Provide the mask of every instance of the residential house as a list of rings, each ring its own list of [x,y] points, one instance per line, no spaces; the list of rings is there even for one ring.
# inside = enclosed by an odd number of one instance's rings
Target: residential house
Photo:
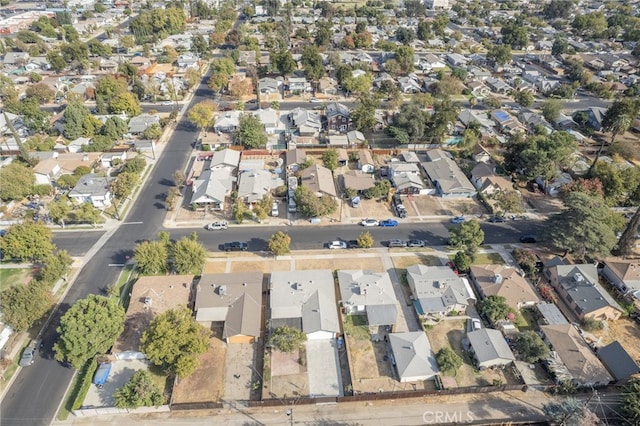
[[[421,176],[414,174],[401,174],[394,177],[393,182],[397,193],[402,194],[422,194],[426,190],[426,186]]]
[[[69,142],[67,146],[67,150],[71,153],[79,153],[83,150],[83,146],[86,145],[90,145],[91,143],[91,138],[81,137]]]
[[[337,82],[335,79],[328,77],[322,77],[318,82],[318,87],[317,91],[321,94],[327,96],[334,96],[338,93]]]
[[[427,151],[427,161],[421,164],[426,174],[434,186],[438,195],[443,197],[451,198],[472,197],[476,195],[476,190],[472,184],[455,162],[445,151],[438,149]]]
[[[428,266],[419,264],[407,267],[407,278],[413,297],[414,305],[419,316],[444,316],[452,312],[465,313],[467,306],[475,300],[470,284],[464,279],[455,274],[452,269],[446,266]]]
[[[262,296],[262,290],[263,274],[259,272],[235,272],[237,273],[203,274],[196,288],[195,295],[195,318],[198,322],[223,324],[222,338],[228,343],[253,343],[261,336]]]
[[[101,163],[102,167],[106,168],[110,168],[114,166],[114,162],[120,164],[125,162],[127,158],[127,151],[122,151],[120,152],[107,152],[102,155],[101,159]]]
[[[492,112],[491,117],[499,128],[501,132],[506,133],[512,133],[520,129],[521,129],[521,124],[516,117],[512,116],[507,112],[503,110],[499,109]]]
[[[511,180],[501,176],[496,175],[494,172],[494,166],[486,163],[479,163],[471,170],[471,181],[474,186],[479,192],[487,195],[491,195],[501,191],[506,192],[514,190],[514,186]]]
[[[359,270],[338,270],[337,275],[341,296],[340,303],[344,313],[348,315],[366,315],[369,326],[373,327],[388,326],[392,327],[396,324],[398,312],[397,301],[390,278],[387,272],[378,272]]]
[[[324,195],[332,197],[337,197],[337,194],[332,173],[328,168],[318,164],[313,165],[300,171],[301,185],[305,186],[313,193],[319,197]]]
[[[322,128],[321,115],[316,111],[309,110],[302,108],[297,108],[290,111],[288,117],[292,124],[297,127],[297,131],[300,136],[317,136]]]
[[[545,362],[554,377],[556,383],[569,382],[579,387],[604,386],[608,385],[613,379],[577,330],[572,324],[559,324],[557,325],[544,325],[540,327],[544,340],[550,347],[551,351],[549,357]]]
[[[393,333],[388,334],[389,345],[393,356],[394,363],[400,382],[416,382],[428,380],[434,378],[439,372],[436,360],[428,339],[426,333],[418,330],[413,332]]]
[[[50,185],[58,179],[62,175],[61,167],[55,159],[48,159],[43,161],[39,161],[33,168],[33,172],[35,176],[35,183],[38,185]]]
[[[519,121],[525,125],[532,132],[538,133],[540,128],[547,134],[551,134],[554,130],[552,125],[548,122],[539,114],[535,112],[528,110],[523,110],[518,114]]]
[[[558,197],[561,193],[563,187],[569,183],[573,181],[573,179],[569,173],[559,173],[552,179],[547,181],[541,176],[536,177],[535,181],[544,192],[549,195],[554,197]]]
[[[592,264],[562,264],[546,268],[544,272],[550,283],[572,312],[580,321],[589,318],[597,320],[617,320],[624,312],[618,304],[598,282],[598,274],[596,266]]]
[[[26,52],[7,52],[4,56],[2,61],[5,67],[15,67],[24,65],[28,62],[29,58],[29,54]]]
[[[81,204],[86,202],[91,203],[96,209],[103,210],[111,205],[112,195],[109,188],[110,182],[108,178],[91,173],[80,177],[80,178],[75,186],[68,194],[69,198]]]
[[[599,359],[611,374],[616,382],[623,381],[636,374],[640,373],[640,368],[636,362],[622,346],[619,341],[613,341],[613,342],[603,347],[598,348],[596,353]]]
[[[256,51],[254,50],[249,50],[245,51],[239,51],[238,62],[239,64],[254,65],[254,67],[257,63],[256,55]]]
[[[399,155],[403,162],[408,163],[413,163],[418,164],[420,163],[420,159],[416,153],[411,151],[403,151]]]
[[[288,91],[293,92],[305,92],[312,91],[311,85],[305,77],[289,77],[287,81],[288,85]]]
[[[406,94],[411,93],[420,93],[422,90],[422,83],[416,78],[408,76],[404,76],[402,77],[398,77],[397,81],[401,92]]]
[[[284,185],[283,179],[267,170],[261,169],[240,172],[239,177],[238,176],[239,182],[237,191],[238,199],[239,199],[248,204],[252,204],[261,200],[273,190],[278,187]]]
[[[265,95],[280,94],[280,88],[282,85],[282,81],[278,79],[274,79],[269,77],[264,77],[259,80],[259,84],[258,89],[261,94]]]
[[[465,66],[469,63],[469,59],[462,55],[457,53],[451,53],[446,55],[446,60],[448,64],[452,67],[456,68]]]
[[[287,170],[290,172],[294,172],[298,171],[300,165],[304,163],[307,159],[307,155],[305,149],[295,148],[287,150],[285,155],[286,163]]]
[[[214,152],[209,166],[210,169],[225,168],[229,168],[233,170],[237,168],[240,162],[241,152],[227,148],[222,150],[216,151]]]
[[[481,128],[488,129],[492,129],[494,126],[494,122],[487,118],[487,115],[485,111],[476,110],[468,109],[463,109],[458,115],[457,119],[467,129],[471,124],[475,122],[479,124]]]
[[[181,307],[190,306],[194,279],[194,275],[175,275],[140,276],[134,283],[130,291],[130,301],[127,308],[124,331],[118,338],[111,351],[117,359],[143,359],[147,357],[140,351],[140,337],[148,328],[153,319],[171,309]]]
[[[366,139],[363,133],[359,131],[355,130],[350,130],[352,131],[347,132],[346,137],[347,135],[348,144],[352,146],[355,145],[360,145],[366,143]]]
[[[192,187],[192,193],[190,203],[191,205],[206,206],[210,209],[220,211],[224,210],[226,197],[230,196],[236,179],[233,175],[234,168],[228,166],[224,167],[218,167],[203,171],[197,179],[193,180]]]
[[[336,102],[332,102],[326,106],[326,110],[327,126],[328,130],[342,133],[346,133],[348,131],[350,124],[350,113],[349,108],[341,104]]]
[[[508,94],[513,88],[502,80],[495,78],[491,77],[486,79],[484,83],[493,93],[500,94]]]
[[[477,143],[472,147],[472,159],[478,163],[489,163],[493,160],[490,154],[481,144]]]
[[[597,107],[591,107],[584,111],[578,111],[573,115],[574,119],[578,113],[586,113],[588,118],[587,117],[586,125],[599,132],[602,128],[602,120],[606,112],[607,108]]]
[[[446,63],[436,55],[430,53],[425,55],[421,58],[419,66],[423,71],[428,72],[435,70],[446,68]]]
[[[191,69],[199,69],[199,62],[197,56],[190,54],[180,54],[176,62],[177,66],[182,70]]]
[[[239,124],[239,119],[242,112],[240,111],[227,111],[217,115],[213,127],[215,132],[220,133],[232,133],[238,128]]]
[[[475,81],[471,81],[466,84],[467,88],[470,90],[471,94],[477,97],[483,97],[488,96],[490,92],[488,88],[481,81],[473,80]]]
[[[287,325],[298,329],[304,332],[309,340],[334,338],[340,331],[336,302],[334,280],[332,270],[298,270],[296,271],[273,271],[270,278],[270,325],[273,330],[281,325]]]
[[[154,124],[160,125],[160,119],[159,115],[155,114],[151,115],[151,114],[144,113],[136,117],[132,117],[129,121],[128,126],[128,133],[132,135],[139,135],[143,133],[147,128]]]
[[[265,130],[265,133],[269,135],[274,134],[279,131],[282,131],[280,124],[280,119],[279,112],[271,108],[261,109],[254,113],[255,117],[258,118],[263,125]]]
[[[640,300],[640,261],[633,259],[611,258],[604,261],[604,267],[600,272],[623,296],[631,296],[636,300]]]
[[[489,296],[497,296],[504,297],[508,305],[513,308],[518,309],[528,306],[532,306],[539,302],[540,300],[536,292],[531,285],[519,272],[516,268],[510,267],[503,265],[471,265],[469,275],[478,295],[483,299]]]
[[[477,367],[481,370],[498,367],[503,368],[510,365],[515,361],[515,357],[509,347],[500,331],[494,329],[482,328],[467,333],[468,346],[473,353],[476,361]]]
[[[350,170],[339,176],[342,178],[344,188],[349,188],[361,193],[375,186],[375,180],[374,175],[370,173],[366,173],[359,170]]]
[[[539,319],[538,320],[539,325],[553,325],[570,324],[566,318],[562,313],[555,303],[542,302],[535,305],[536,311],[537,309]]]
[[[420,176],[420,168],[418,164],[414,163],[409,163],[402,161],[393,161],[388,166],[390,178],[393,182],[396,177],[409,174],[413,175]]]
[[[375,164],[372,156],[369,150],[358,150],[357,155],[357,161],[359,170],[365,173],[373,173],[375,169]]]

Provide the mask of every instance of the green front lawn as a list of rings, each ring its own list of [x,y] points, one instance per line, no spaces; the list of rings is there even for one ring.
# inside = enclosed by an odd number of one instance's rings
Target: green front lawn
[[[2,268],[0,271],[0,292],[1,292],[18,283],[22,283],[31,271],[31,269],[27,268]]]
[[[502,264],[506,263],[498,253],[477,253],[474,260],[472,264],[474,265],[493,264]]]

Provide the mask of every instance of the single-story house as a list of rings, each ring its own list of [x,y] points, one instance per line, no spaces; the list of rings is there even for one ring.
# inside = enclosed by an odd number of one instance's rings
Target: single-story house
[[[297,108],[289,112],[288,117],[291,122],[298,130],[298,134],[301,136],[314,136],[318,134],[322,128],[321,116],[318,112],[301,108]]]
[[[350,170],[341,175],[343,182],[343,188],[350,188],[359,192],[363,192],[375,186],[375,180],[373,174],[369,173],[365,173],[361,171],[357,170]]]
[[[106,177],[91,173],[80,177],[80,178],[75,186],[68,194],[69,198],[81,204],[86,202],[91,203],[96,209],[103,210],[111,205],[112,199],[112,195],[110,191],[110,180]]]
[[[314,164],[300,172],[301,181],[301,185],[306,186],[310,191],[318,196],[326,195],[336,198],[337,194],[332,173],[328,168],[318,164]]]
[[[222,149],[224,150],[214,151],[210,164],[210,169],[225,168],[229,168],[233,170],[237,168],[240,162],[241,153],[238,151],[230,149]]]
[[[439,373],[436,360],[428,339],[426,333],[419,331],[414,332],[394,333],[387,334],[393,357],[394,363],[400,382],[417,382],[431,379]]]
[[[500,367],[504,367],[509,365],[515,361],[515,357],[509,347],[500,331],[494,329],[482,328],[481,329],[472,331],[467,334],[467,338],[469,347],[473,352],[477,363],[477,367],[482,370],[487,368]]]
[[[514,185],[511,180],[495,174],[493,165],[488,163],[479,163],[471,170],[471,181],[475,188],[480,192],[487,195],[495,194],[497,192],[506,192],[514,190]]]
[[[236,179],[233,175],[233,168],[229,167],[220,167],[203,171],[198,178],[193,181],[192,186],[192,192],[190,204],[196,204],[200,206],[207,206],[214,210],[224,210],[226,197],[230,196]]]
[[[401,174],[403,175],[398,175],[393,178],[393,182],[395,186],[396,192],[402,194],[420,194],[426,187],[420,175],[412,174]]]
[[[458,166],[453,159],[451,159],[447,153],[439,149],[427,151],[428,161],[421,163],[422,167],[436,189],[437,194],[442,197],[453,198],[453,197],[462,198],[472,197],[476,195],[476,190],[473,185]]]
[[[475,297],[468,281],[454,273],[452,269],[446,266],[428,266],[419,264],[407,267],[407,278],[413,297],[415,308],[419,316],[444,316],[453,311],[464,313],[469,305],[475,301]]]
[[[372,157],[371,153],[367,150],[359,150],[357,153],[358,164],[358,168],[363,172],[368,173],[373,173],[375,169],[375,164]]]
[[[234,273],[214,274],[203,274],[197,286],[195,293],[195,309],[196,321],[201,322],[224,323],[222,338],[228,343],[253,343],[261,334],[262,296],[262,288],[263,274],[258,272],[238,272]]]
[[[611,258],[604,261],[604,267],[600,272],[622,295],[630,295],[636,300],[640,300],[640,262],[632,259]]]
[[[251,170],[239,173],[238,177],[239,181],[237,192],[238,198],[248,204],[252,204],[261,200],[273,190],[278,187],[284,185],[283,179],[267,170],[261,169]]]
[[[144,113],[136,117],[132,117],[129,121],[128,126],[128,133],[132,135],[137,135],[141,134],[149,127],[153,124],[160,125],[160,117],[156,114],[152,115],[150,114]]]
[[[483,299],[489,296],[500,296],[505,298],[508,305],[513,308],[518,309],[527,306],[532,306],[539,302],[540,300],[536,292],[528,281],[521,275],[517,269],[503,265],[488,264],[488,265],[471,265],[469,275],[478,295]]]
[[[625,380],[634,375],[640,373],[640,368],[636,362],[622,346],[618,341],[613,341],[613,342],[601,348],[597,349],[597,356],[603,364],[612,375],[616,382]]]
[[[126,161],[127,157],[127,151],[122,151],[120,152],[107,152],[102,155],[101,159],[101,163],[102,167],[107,168],[113,167],[114,163],[114,160],[122,163]]]
[[[396,324],[398,312],[397,301],[388,272],[378,272],[359,270],[338,270],[337,275],[340,291],[340,304],[345,314],[350,315],[358,314],[367,316],[369,326],[392,326]]]
[[[535,305],[535,307],[538,313],[538,323],[541,325],[554,325],[569,324],[569,322],[564,315],[560,310],[555,303],[542,302]]]
[[[286,166],[288,170],[292,172],[296,172],[299,168],[299,166],[307,160],[307,155],[304,149],[297,148],[293,148],[286,151]]]
[[[242,112],[240,111],[226,111],[216,116],[213,128],[215,132],[220,133],[231,133],[235,131],[239,125],[239,119]]]

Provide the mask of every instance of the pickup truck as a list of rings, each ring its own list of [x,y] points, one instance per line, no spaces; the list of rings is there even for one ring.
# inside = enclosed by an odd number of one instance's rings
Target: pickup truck
[[[245,243],[234,241],[236,242],[232,242],[224,243],[223,247],[224,251],[228,252],[233,251],[247,251],[249,246]]]

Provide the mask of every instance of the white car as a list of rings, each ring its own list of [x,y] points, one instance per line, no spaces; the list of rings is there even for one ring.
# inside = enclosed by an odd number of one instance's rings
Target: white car
[[[347,246],[346,242],[342,241],[330,241],[332,242],[328,243],[328,248],[331,249],[345,249],[348,247]]]
[[[315,98],[311,98],[310,101],[312,103],[320,103],[323,102],[319,99]]]
[[[160,104],[164,106],[169,106],[173,105],[173,101],[164,101]]]
[[[271,213],[271,216],[274,217],[278,217],[279,215],[279,206],[278,202],[273,202]]]
[[[360,222],[360,223],[362,226],[369,227],[375,227],[379,226],[379,221],[374,219],[365,219]]]
[[[206,226],[206,229],[210,231],[221,230],[227,230],[228,226],[227,222],[223,221],[218,221],[220,222],[215,222],[211,223]]]

